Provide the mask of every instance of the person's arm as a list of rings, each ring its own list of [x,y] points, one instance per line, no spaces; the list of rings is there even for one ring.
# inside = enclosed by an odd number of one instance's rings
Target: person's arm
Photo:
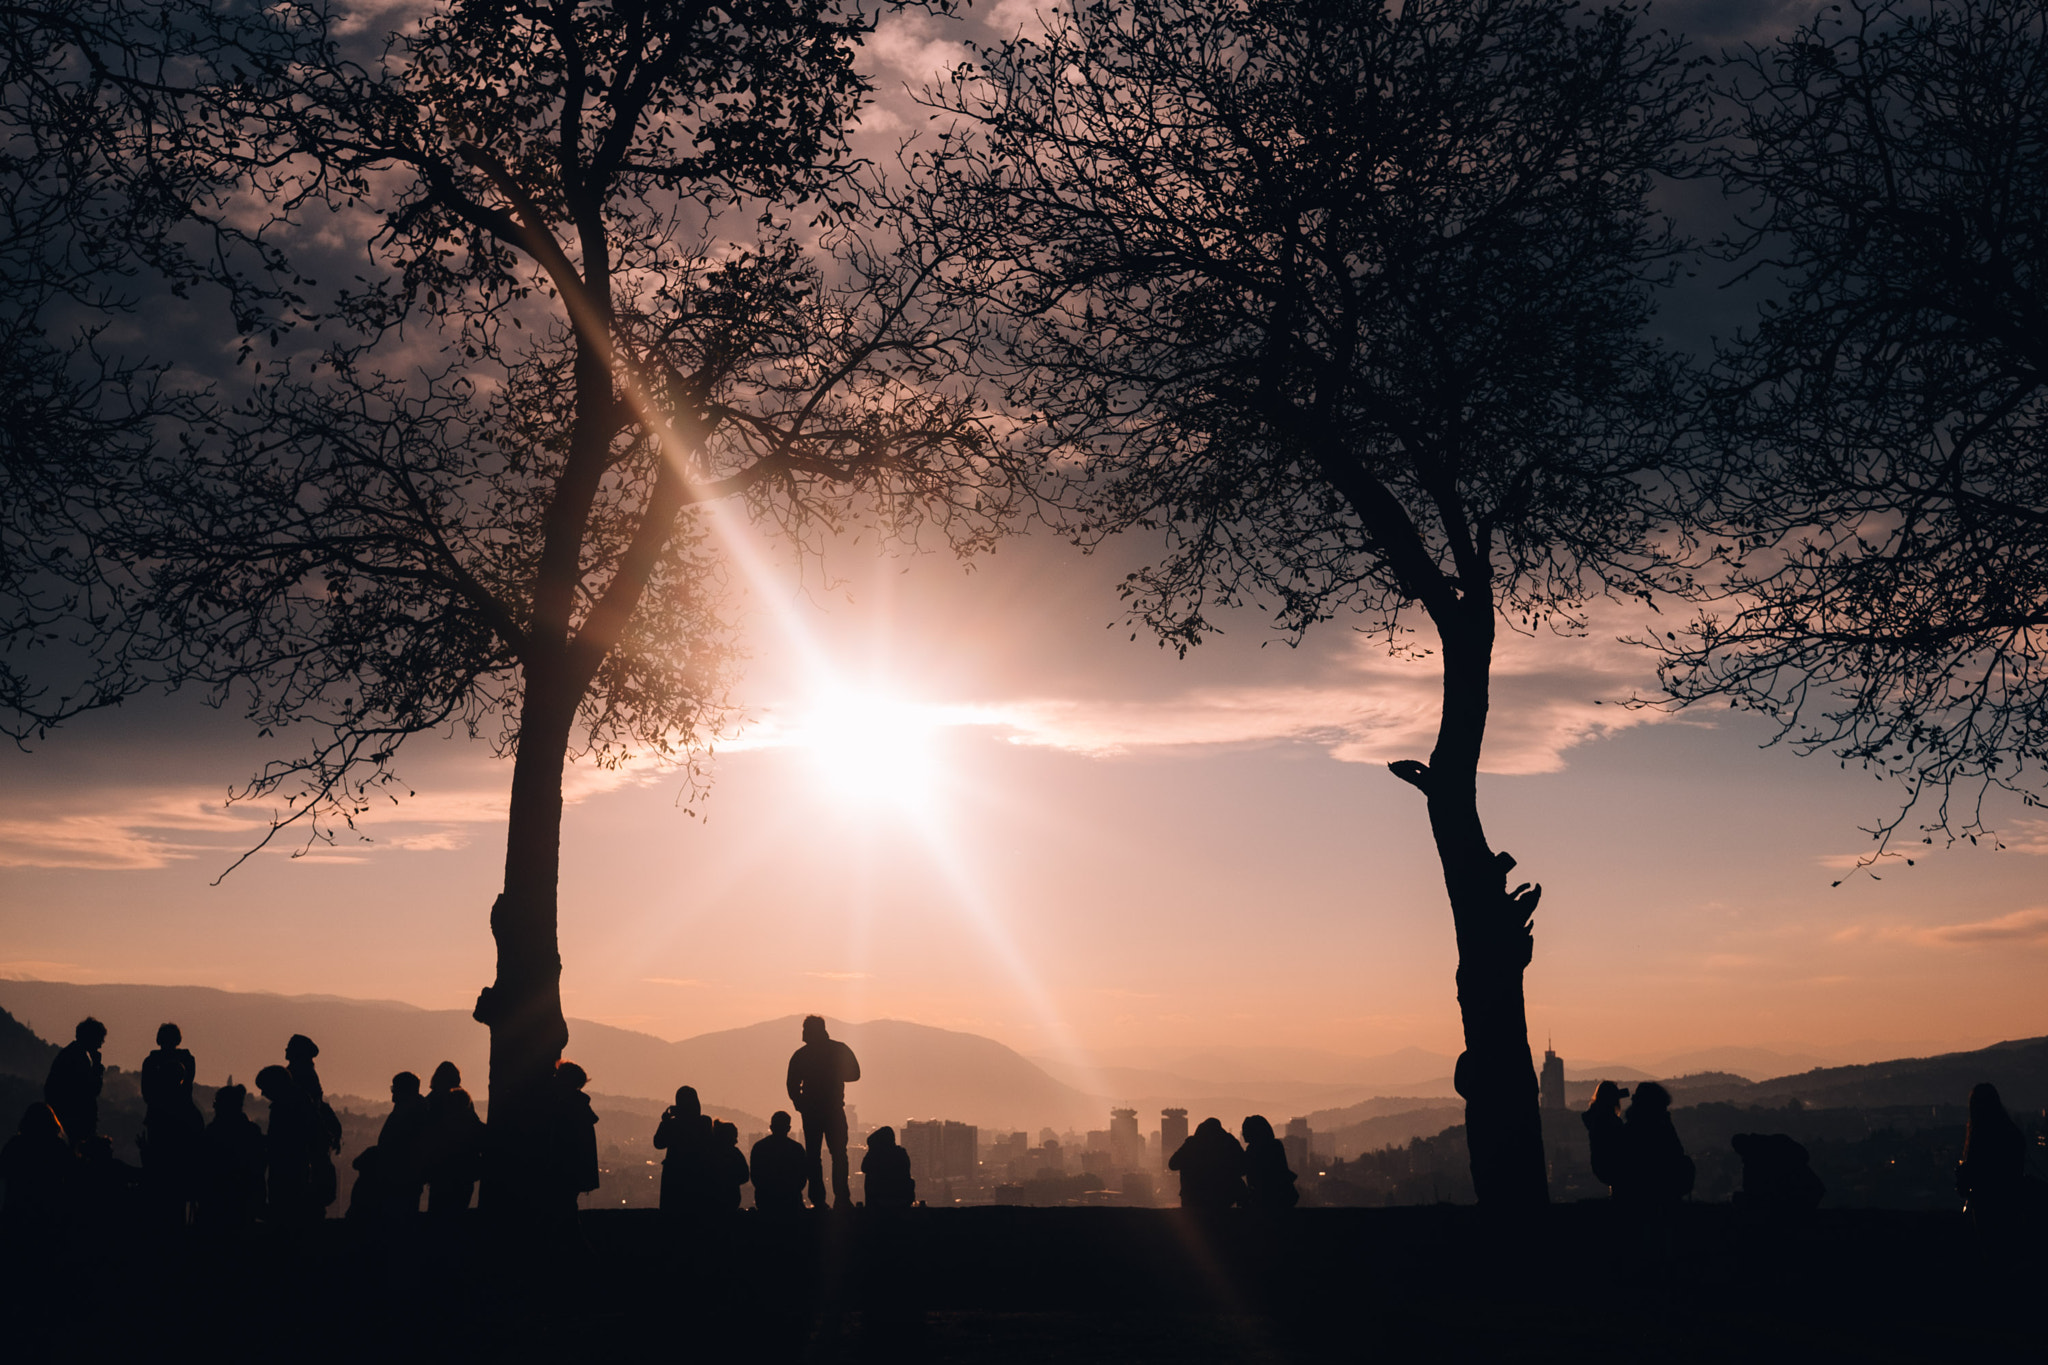
[[[786,1089],[792,1105],[801,1112],[803,1104],[800,1069],[799,1063],[803,1055],[803,1049],[799,1049],[791,1055],[786,1080]]]
[[[844,1073],[843,1080],[850,1083],[859,1081],[861,1077],[860,1068],[856,1057],[851,1048],[842,1042],[841,1049],[844,1060]]]

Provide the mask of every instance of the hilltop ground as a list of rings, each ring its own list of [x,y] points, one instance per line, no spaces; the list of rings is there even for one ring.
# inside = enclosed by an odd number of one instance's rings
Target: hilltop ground
[[[1357,1360],[1910,1361],[2031,1357],[2041,1343],[2041,1241],[1988,1267],[1960,1216],[1841,1210],[1786,1228],[1747,1223],[1729,1206],[1686,1205],[1665,1233],[1646,1233],[1603,1202],[1553,1206],[1526,1227],[1502,1226],[1470,1207],[1298,1210],[1275,1221],[1236,1215],[1201,1221],[1175,1211],[995,1208],[811,1217],[786,1225],[750,1214],[683,1239],[649,1211],[583,1213],[576,1247],[537,1249],[473,1221],[438,1239],[424,1226],[397,1251],[373,1246],[357,1226],[330,1220],[292,1244],[274,1239],[225,1248],[174,1242],[8,1249],[7,1319],[12,1358],[121,1359],[254,1347],[264,1359],[643,1360],[708,1357],[737,1361],[1317,1361]]]

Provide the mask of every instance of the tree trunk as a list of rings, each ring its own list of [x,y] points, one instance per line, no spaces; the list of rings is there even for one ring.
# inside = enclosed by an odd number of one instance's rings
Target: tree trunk
[[[504,888],[490,913],[498,955],[496,981],[480,994],[474,1016],[490,1028],[488,1146],[482,1206],[517,1217],[540,1212],[552,1070],[567,1043],[567,1029],[561,1001],[557,911],[563,770],[576,701],[559,668],[528,668],[511,792]]]
[[[1443,645],[1444,701],[1438,741],[1426,772],[1401,774],[1423,788],[1452,910],[1459,952],[1457,983],[1466,1047],[1456,1066],[1455,1086],[1466,1102],[1467,1131],[1475,1193],[1482,1205],[1513,1208],[1547,1203],[1547,1181],[1537,1082],[1528,1040],[1523,974],[1534,952],[1529,919],[1535,908],[1536,893],[1510,894],[1506,879],[1516,860],[1489,848],[1477,808],[1476,777],[1487,718],[1494,625],[1491,601],[1466,599],[1437,623]]]

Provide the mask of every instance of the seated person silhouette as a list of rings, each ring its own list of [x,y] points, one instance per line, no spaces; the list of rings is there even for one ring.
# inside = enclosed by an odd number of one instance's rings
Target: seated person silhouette
[[[427,1190],[428,1214],[446,1217],[468,1209],[481,1168],[485,1130],[471,1097],[462,1087],[460,1071],[451,1061],[443,1061],[431,1075],[420,1142],[420,1167]]]
[[[44,1088],[44,1099],[54,1111],[68,1139],[75,1149],[98,1132],[98,1104],[103,1086],[105,1068],[100,1054],[107,1035],[106,1026],[89,1016],[76,1025],[74,1040],[62,1048],[52,1062]]]
[[[1168,1168],[1181,1174],[1180,1202],[1184,1209],[1225,1209],[1237,1204],[1246,1194],[1244,1183],[1245,1155],[1237,1140],[1224,1129],[1218,1118],[1205,1118],[1167,1161]]]
[[[847,1150],[848,1137],[845,1107],[845,1085],[860,1079],[858,1062],[848,1045],[830,1038],[823,1018],[812,1014],[803,1021],[804,1044],[791,1056],[786,1079],[787,1093],[804,1126],[804,1143],[810,1168],[809,1193],[813,1208],[826,1206],[820,1147],[830,1148],[834,1202],[837,1207],[851,1207]]]
[[[790,1137],[791,1117],[787,1111],[778,1110],[771,1117],[771,1131],[754,1144],[748,1157],[756,1210],[772,1213],[794,1213],[803,1209],[803,1193],[808,1177],[809,1163],[803,1146]]]
[[[1241,1126],[1244,1148],[1246,1194],[1244,1200],[1246,1207],[1274,1210],[1292,1208],[1298,1203],[1297,1174],[1290,1169],[1284,1145],[1276,1135],[1270,1121],[1260,1114],[1245,1117]]]
[[[1630,1092],[1610,1081],[1599,1081],[1589,1107],[1580,1116],[1588,1134],[1591,1169],[1596,1179],[1612,1190],[1626,1179],[1622,1173],[1625,1139],[1621,1103]]]
[[[1694,1163],[1686,1154],[1670,1117],[1670,1095],[1660,1084],[1646,1082],[1638,1086],[1624,1118],[1622,1179],[1614,1183],[1614,1195],[1617,1200],[1648,1209],[1675,1206],[1691,1193],[1695,1176]]]
[[[1981,1229],[2001,1228],[2017,1217],[2025,1187],[2026,1139],[2005,1109],[1996,1087],[1988,1082],[1974,1085],[1969,1098],[1969,1115],[1962,1155],[1956,1168],[1955,1187],[1974,1223]]]
[[[1731,1137],[1731,1146],[1742,1162],[1742,1189],[1733,1194],[1731,1203],[1758,1213],[1779,1215],[1810,1212],[1818,1207],[1826,1188],[1811,1168],[1809,1150],[1786,1134],[1737,1133]]]
[[[883,1126],[870,1135],[861,1167],[865,1180],[866,1205],[874,1209],[909,1209],[915,1200],[915,1183],[907,1150],[898,1145],[893,1127]]]
[[[5,1185],[4,1203],[0,1203],[0,1222],[6,1225],[9,1236],[25,1247],[59,1229],[71,1203],[80,1162],[52,1106],[40,1100],[27,1106],[19,1121],[18,1130],[0,1150],[0,1179]]]
[[[698,1213],[711,1206],[709,1174],[712,1162],[713,1121],[702,1113],[700,1099],[694,1087],[684,1085],[675,1092],[675,1103],[662,1113],[652,1145],[665,1153],[662,1169],[659,1204],[663,1213],[674,1216]]]
[[[738,1211],[742,1201],[742,1189],[749,1181],[748,1162],[739,1149],[739,1134],[736,1125],[725,1121],[714,1121],[706,1166],[706,1206],[710,1211],[728,1213]]]
[[[261,1130],[245,1113],[247,1088],[231,1082],[214,1092],[214,1118],[204,1133],[198,1218],[201,1225],[217,1232],[231,1232],[251,1226],[263,1211],[267,1140]]]

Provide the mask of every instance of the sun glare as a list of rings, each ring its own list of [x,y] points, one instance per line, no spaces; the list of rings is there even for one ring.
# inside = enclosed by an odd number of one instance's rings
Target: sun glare
[[[938,777],[934,752],[935,722],[924,708],[875,693],[841,689],[821,697],[812,705],[803,723],[803,740],[826,791],[837,799],[884,805],[902,810],[921,811],[929,806]]]

